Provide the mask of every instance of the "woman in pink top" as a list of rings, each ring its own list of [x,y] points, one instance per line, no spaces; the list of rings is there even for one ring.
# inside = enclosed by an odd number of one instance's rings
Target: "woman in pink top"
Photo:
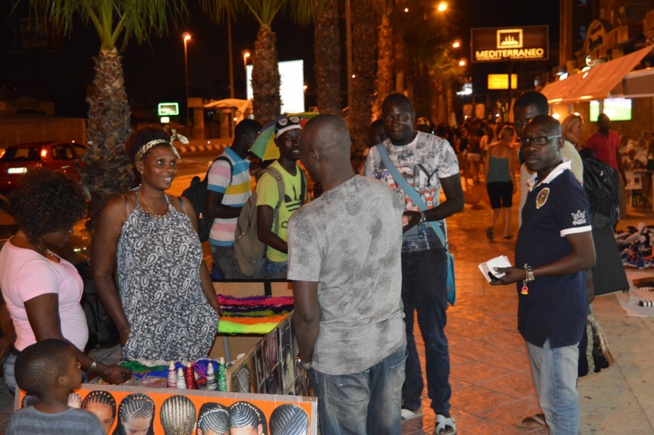
[[[7,309],[12,322],[3,322],[3,329],[13,326],[13,331],[6,331],[7,337],[15,336],[15,341],[4,364],[4,377],[10,390],[15,391],[14,366],[17,354],[27,346],[49,338],[67,339],[76,347],[82,368],[89,376],[99,376],[109,383],[121,383],[130,377],[129,371],[119,366],[109,366],[94,360],[82,352],[89,337],[85,314],[80,304],[83,290],[83,281],[74,266],[54,252],[63,246],[69,239],[74,223],[82,217],[85,206],[83,194],[77,185],[65,176],[45,169],[40,169],[26,174],[19,187],[10,196],[10,209],[20,230],[0,250],[0,283],[4,304],[2,311],[6,318]]]

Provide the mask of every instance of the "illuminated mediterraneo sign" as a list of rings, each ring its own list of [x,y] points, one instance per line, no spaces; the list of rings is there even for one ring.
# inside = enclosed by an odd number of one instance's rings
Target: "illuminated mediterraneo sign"
[[[544,25],[534,26],[515,27],[505,28],[471,28],[471,44],[472,62],[492,62],[522,60],[547,60],[549,56],[548,26]]]

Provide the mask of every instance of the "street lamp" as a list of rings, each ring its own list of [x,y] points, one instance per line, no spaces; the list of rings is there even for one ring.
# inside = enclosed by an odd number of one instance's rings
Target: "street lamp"
[[[243,50],[242,55],[244,64],[245,80],[246,100],[247,98],[247,66],[248,58],[250,58],[251,54],[249,50]]]
[[[442,1],[437,4],[437,8],[438,12],[444,12],[448,7],[448,3],[444,1]]]
[[[183,37],[184,51],[185,78],[185,83],[186,105],[186,124],[188,130],[186,134],[189,135],[190,133],[190,121],[189,116],[190,112],[189,107],[189,87],[188,68],[188,64],[187,45],[189,40],[191,40],[191,35],[189,32],[185,32],[182,36]]]
[[[461,67],[465,67],[467,64],[467,60],[464,58],[463,58],[458,61],[458,65]]]
[[[461,41],[457,39],[458,40],[453,41],[452,46],[453,49],[457,49],[460,48],[461,44]]]

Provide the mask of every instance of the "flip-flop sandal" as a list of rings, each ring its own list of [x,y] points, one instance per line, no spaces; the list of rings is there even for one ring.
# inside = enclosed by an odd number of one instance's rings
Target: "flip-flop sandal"
[[[521,429],[535,429],[542,428],[547,426],[544,414],[537,414],[532,416],[522,419],[516,422],[516,426]]]
[[[513,238],[513,235],[507,235],[503,236],[504,239],[509,240]]]
[[[455,423],[455,419],[451,417],[444,417],[443,415],[437,414],[436,419],[436,428],[434,432],[435,435],[455,435],[457,432],[457,427]]]
[[[486,231],[487,238],[492,241],[494,238],[494,232],[493,227],[488,227]]]

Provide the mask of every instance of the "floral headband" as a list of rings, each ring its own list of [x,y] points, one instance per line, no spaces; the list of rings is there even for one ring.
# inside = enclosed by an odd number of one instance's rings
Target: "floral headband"
[[[178,140],[184,144],[188,144],[189,143],[188,139],[184,136],[179,134],[173,128],[172,133],[170,140],[160,139],[156,139],[146,143],[146,144],[139,149],[135,156],[135,161],[140,161],[145,153],[155,146],[163,144],[170,146],[175,156],[178,160],[182,160],[180,156],[173,144],[174,140]]]

